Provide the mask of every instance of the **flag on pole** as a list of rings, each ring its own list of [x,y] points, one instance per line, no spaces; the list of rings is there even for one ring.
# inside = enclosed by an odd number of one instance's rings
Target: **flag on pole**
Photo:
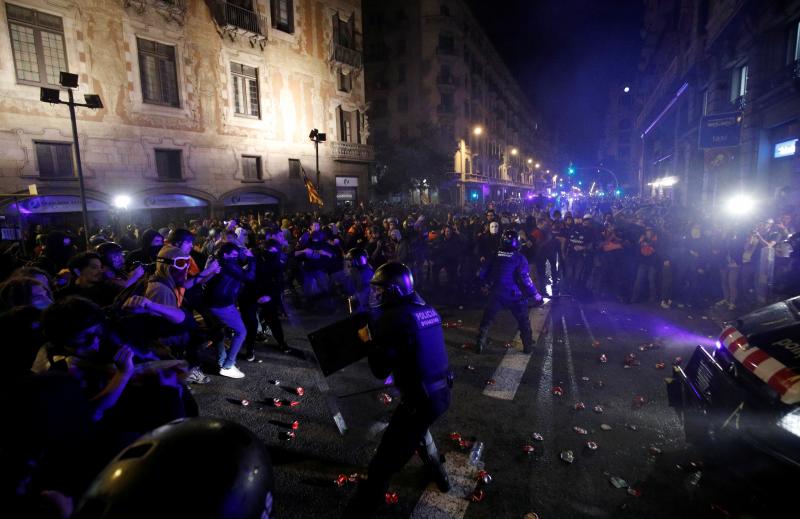
[[[304,179],[305,186],[307,190],[309,201],[312,204],[322,207],[324,203],[322,199],[317,190],[311,181],[306,177]]]

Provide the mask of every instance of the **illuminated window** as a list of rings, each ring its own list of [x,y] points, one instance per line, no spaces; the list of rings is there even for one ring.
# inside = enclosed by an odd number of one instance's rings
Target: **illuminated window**
[[[27,84],[59,85],[60,71],[68,71],[62,19],[58,17],[12,4],[6,4],[10,38],[16,72],[17,80]]]
[[[734,102],[738,99],[742,98],[746,95],[748,86],[748,75],[749,69],[747,64],[745,64],[734,68],[732,73],[731,94],[731,101]]]
[[[259,98],[258,77],[258,69],[236,63],[231,63],[234,109],[236,115],[253,117],[258,118],[260,115]]]
[[[791,156],[795,155],[796,151],[796,144],[799,139],[791,139],[789,140],[783,141],[775,144],[774,149],[774,158],[779,158]]]
[[[167,105],[178,107],[179,103],[175,47],[148,40],[137,38],[140,74],[142,89],[143,100],[147,103]]]

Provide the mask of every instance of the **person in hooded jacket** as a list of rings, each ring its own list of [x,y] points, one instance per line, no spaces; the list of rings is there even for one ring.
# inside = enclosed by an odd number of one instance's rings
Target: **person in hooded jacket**
[[[133,270],[134,264],[138,263],[144,265],[150,265],[155,264],[158,257],[158,254],[164,244],[164,236],[154,229],[147,229],[142,233],[140,241],[140,248],[132,251],[126,256],[126,267],[128,271]]]
[[[43,254],[28,263],[28,266],[40,268],[52,276],[56,276],[60,271],[66,268],[71,257],[76,253],[76,249],[70,236],[65,233],[58,231],[51,231],[47,235]]]

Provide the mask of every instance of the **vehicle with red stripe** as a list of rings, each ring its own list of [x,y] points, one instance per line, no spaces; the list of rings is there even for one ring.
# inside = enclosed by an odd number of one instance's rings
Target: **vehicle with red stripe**
[[[715,447],[732,440],[745,443],[782,467],[800,468],[800,296],[758,309],[726,324],[715,347],[697,347],[685,368],[675,365],[673,377],[667,381],[669,404],[682,414],[687,441],[702,447]]]

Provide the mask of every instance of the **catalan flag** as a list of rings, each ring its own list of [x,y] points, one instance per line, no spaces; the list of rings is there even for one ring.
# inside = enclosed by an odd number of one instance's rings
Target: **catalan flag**
[[[322,207],[324,203],[322,199],[317,190],[311,181],[307,177],[303,179],[307,190],[309,201],[312,204]]]

